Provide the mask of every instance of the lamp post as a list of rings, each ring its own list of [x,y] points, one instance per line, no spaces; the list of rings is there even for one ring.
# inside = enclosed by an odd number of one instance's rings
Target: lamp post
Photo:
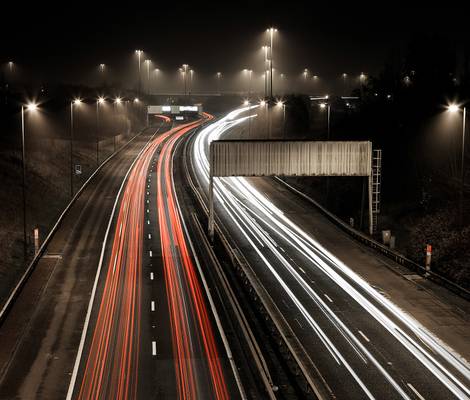
[[[160,71],[159,68],[155,68],[154,71],[154,82],[155,80],[154,89],[155,92],[154,92],[156,95],[156,91],[158,84],[157,86],[157,81],[158,75]]]
[[[193,80],[194,70],[192,69],[190,69],[189,74],[189,89],[188,91],[190,96],[191,93]]]
[[[114,101],[114,111],[116,115],[117,113],[117,108],[122,102],[122,101],[121,97],[116,97]],[[113,134],[113,142],[114,154],[116,151],[116,136],[117,135]]]
[[[141,78],[141,58],[143,51],[141,50],[137,50],[135,51],[138,57],[138,90],[139,96],[141,93],[141,83],[142,85]]]
[[[285,139],[286,123],[286,105],[284,101],[278,100],[276,104],[278,107],[282,107],[283,113],[283,139]]]
[[[462,136],[461,157],[460,192],[459,201],[460,217],[460,221],[463,225],[463,203],[464,197],[465,163],[465,144],[466,122],[466,105],[461,110],[459,106],[455,104],[450,104],[447,109],[449,113],[456,113],[462,110]]]
[[[278,30],[272,27],[267,30],[270,36],[270,61],[269,65],[270,71],[270,97],[272,100],[273,96],[273,41],[274,33]]]
[[[264,72],[265,88],[265,98],[267,97],[268,87],[267,79],[268,79],[267,75],[268,61],[268,54],[269,46],[266,45],[261,48],[263,49],[265,54],[264,64],[264,68],[265,74]]]
[[[221,74],[222,76],[221,72],[217,72],[216,74],[217,80],[217,91],[220,96],[221,91],[220,93],[220,84]]]
[[[102,64],[99,64],[99,68],[102,80],[102,85],[104,88],[105,84],[105,69],[106,65],[104,63],[100,63]]]
[[[183,64],[182,75],[183,73],[184,87],[184,94],[187,95],[187,78],[188,66],[187,64]]]
[[[147,69],[147,94],[150,94],[150,66],[151,60],[147,59],[146,58],[145,62]]]
[[[74,106],[79,106],[82,102],[83,101],[79,98],[75,98],[70,104],[70,159],[70,193],[71,199],[73,196],[73,177],[74,173],[73,162],[73,151],[74,129]]]
[[[96,102],[96,156],[97,168],[99,165],[99,138],[100,118],[100,106],[105,103],[105,98],[103,97],[99,97]]]
[[[327,140],[330,140],[330,120],[331,106],[329,102],[324,102],[320,103],[320,109],[326,109],[327,111]],[[326,97],[327,99],[327,96]]]
[[[26,106],[24,105],[21,106],[21,122],[22,144],[22,186],[23,220],[23,242],[24,254],[25,260],[27,253],[27,229],[26,206],[26,165],[25,142],[25,111],[33,112],[37,110],[38,106],[34,103],[28,103]]]

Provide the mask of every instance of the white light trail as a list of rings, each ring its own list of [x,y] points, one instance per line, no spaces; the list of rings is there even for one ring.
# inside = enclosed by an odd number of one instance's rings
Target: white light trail
[[[214,180],[214,197],[219,208],[224,210],[251,246],[313,330],[336,362],[344,366],[369,398],[373,398],[369,390],[309,312],[265,255],[268,248],[282,266],[294,279],[341,335],[364,363],[372,363],[403,399],[409,399],[407,392],[393,378],[355,335],[315,291],[309,283],[295,269],[293,259],[289,263],[285,248],[308,260],[309,268],[321,272],[340,288],[369,314],[413,356],[458,398],[469,398],[470,392],[468,386],[460,381],[436,356],[441,358],[464,377],[469,382],[470,370],[468,364],[440,341],[418,322],[374,289],[363,279],[296,225],[262,193],[261,193],[244,178],[220,178]],[[239,116],[257,105],[238,109],[199,132],[195,138],[192,157],[202,184],[207,190],[209,179],[208,147],[210,142],[217,139],[232,128],[252,117]],[[289,248],[280,246],[274,236],[288,244]],[[401,325],[412,332],[407,334]],[[322,294],[332,303],[330,298],[326,293]],[[306,275],[303,268],[296,266]],[[360,330],[361,337],[367,338]],[[392,318],[396,319],[399,323],[394,322]]]

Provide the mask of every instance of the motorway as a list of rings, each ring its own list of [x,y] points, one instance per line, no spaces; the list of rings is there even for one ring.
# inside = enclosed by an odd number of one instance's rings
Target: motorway
[[[422,325],[371,286],[361,277],[319,243],[289,217],[289,212],[306,213],[293,194],[285,203],[271,199],[256,187],[256,179],[236,178],[216,178],[214,183],[215,207],[219,224],[224,226],[291,327],[320,372],[322,384],[333,399],[470,399],[470,369],[468,363]],[[209,180],[208,145],[211,141],[231,134],[247,121],[247,107],[233,112],[197,133],[192,143],[192,166],[201,187],[207,192]]]
[[[67,398],[88,399],[102,398],[117,399],[140,398],[220,399],[237,398],[237,392],[230,368],[226,366],[222,347],[206,304],[206,300],[185,235],[175,194],[172,169],[172,160],[175,143],[183,136],[202,123],[203,119],[176,127],[150,141],[131,168],[121,195],[116,198],[116,216],[111,216],[107,234],[111,232],[112,244],[107,250],[105,240],[96,277],[96,286],[91,296],[88,314]]]
[[[160,133],[169,128],[165,123],[159,127],[146,129],[104,165],[81,194],[66,215],[0,328],[0,399],[62,399],[66,397],[72,371],[99,259],[103,239],[117,193],[130,166],[145,145],[155,133]]]
[[[227,359],[227,349],[207,305],[207,298],[200,281],[188,243],[175,193],[172,159],[176,142],[212,117],[206,114],[203,119],[171,128],[163,122],[159,128],[146,130],[104,167],[80,196],[61,225],[0,329],[1,352],[0,399],[132,399],[136,398],[181,399],[226,399],[239,397],[239,389],[235,381],[233,366]]]

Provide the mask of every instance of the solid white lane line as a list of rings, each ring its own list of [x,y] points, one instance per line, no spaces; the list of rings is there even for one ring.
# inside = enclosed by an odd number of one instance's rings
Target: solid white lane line
[[[414,387],[411,383],[407,383],[407,385],[414,393],[420,400],[425,400],[425,399]]]
[[[152,271],[150,274],[150,279],[153,280],[154,280],[154,274]]]
[[[116,197],[108,223],[102,245],[100,257],[96,274],[84,322],[80,341],[68,389],[67,393],[66,400],[71,400],[75,386],[86,337],[97,288],[103,262],[106,245],[112,223],[122,191],[127,181],[127,179],[132,169],[139,158],[155,135],[155,133],[147,142],[133,161],[126,173],[122,181]],[[124,206],[127,207],[127,201]]]
[[[326,294],[323,295],[328,299],[329,302],[333,303],[333,300]]]
[[[365,340],[368,342],[370,342],[370,339],[360,330],[358,330],[358,332],[364,339]]]
[[[157,341],[152,341],[152,355],[155,356],[157,355],[156,342]]]
[[[153,301],[151,301],[151,310],[152,312],[155,311],[155,302]]]

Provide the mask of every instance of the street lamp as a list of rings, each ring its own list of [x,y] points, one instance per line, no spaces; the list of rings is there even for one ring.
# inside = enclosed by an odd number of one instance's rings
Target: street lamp
[[[274,97],[273,96],[273,41],[274,33],[278,31],[276,30],[278,29],[272,27],[266,30],[269,33],[270,37],[270,57],[269,61],[270,61],[269,65],[270,69],[270,98]]]
[[[191,94],[192,86],[194,71],[193,69],[190,69],[189,74],[189,94]]]
[[[330,140],[330,119],[331,107],[329,102],[323,102],[319,104],[319,105],[322,110],[326,109],[327,111],[327,139]],[[328,95],[324,97],[326,98],[324,99],[328,99]]]
[[[265,55],[264,64],[265,62],[264,68],[265,72],[264,76],[265,82],[265,98],[267,97],[268,91],[268,80],[267,69],[269,65],[268,62],[268,56],[269,46],[265,45],[267,46],[262,46],[263,51],[264,50]]]
[[[37,104],[33,102],[21,106],[21,121],[22,143],[22,186],[23,208],[23,240],[24,254],[25,260],[27,253],[27,233],[26,204],[26,166],[25,143],[25,116],[24,118],[25,111],[31,112],[35,112],[38,108]]]
[[[79,106],[82,104],[82,100],[79,98],[77,98],[70,102],[70,158],[70,193],[71,199],[73,196],[73,176],[74,172],[73,163],[73,151],[74,129],[74,106]]]
[[[141,50],[136,50],[135,53],[137,54],[138,58],[138,92],[140,95],[141,91],[141,57],[143,53],[143,51]]]
[[[146,58],[145,63],[147,67],[147,92],[149,95],[150,91],[150,66],[151,60]]]
[[[216,74],[217,80],[217,91],[220,95],[221,92],[220,91],[220,81],[222,74],[221,72],[217,72]]]
[[[463,106],[461,111],[460,105],[455,104],[449,104],[446,110],[450,113],[455,114],[462,111],[462,136],[461,159],[461,168],[460,197],[459,204],[460,212],[460,222],[463,223],[463,201],[464,195],[465,161],[465,144],[466,122],[466,106]]]
[[[347,77],[348,77],[347,73],[343,73],[342,75],[344,86],[344,93],[346,96],[347,92]]]
[[[100,118],[100,113],[99,115],[100,110],[100,106],[104,104],[106,100],[105,99],[105,98],[101,96],[97,98],[96,105],[96,156],[97,168],[99,165],[99,138]]]
[[[104,63],[100,63],[102,64],[99,64],[99,68],[102,79],[102,84],[104,88],[105,85],[105,69],[106,65]]]
[[[154,83],[155,81],[154,88],[154,93],[156,93],[157,83],[157,78],[160,71],[159,68],[155,68],[154,71]]]

